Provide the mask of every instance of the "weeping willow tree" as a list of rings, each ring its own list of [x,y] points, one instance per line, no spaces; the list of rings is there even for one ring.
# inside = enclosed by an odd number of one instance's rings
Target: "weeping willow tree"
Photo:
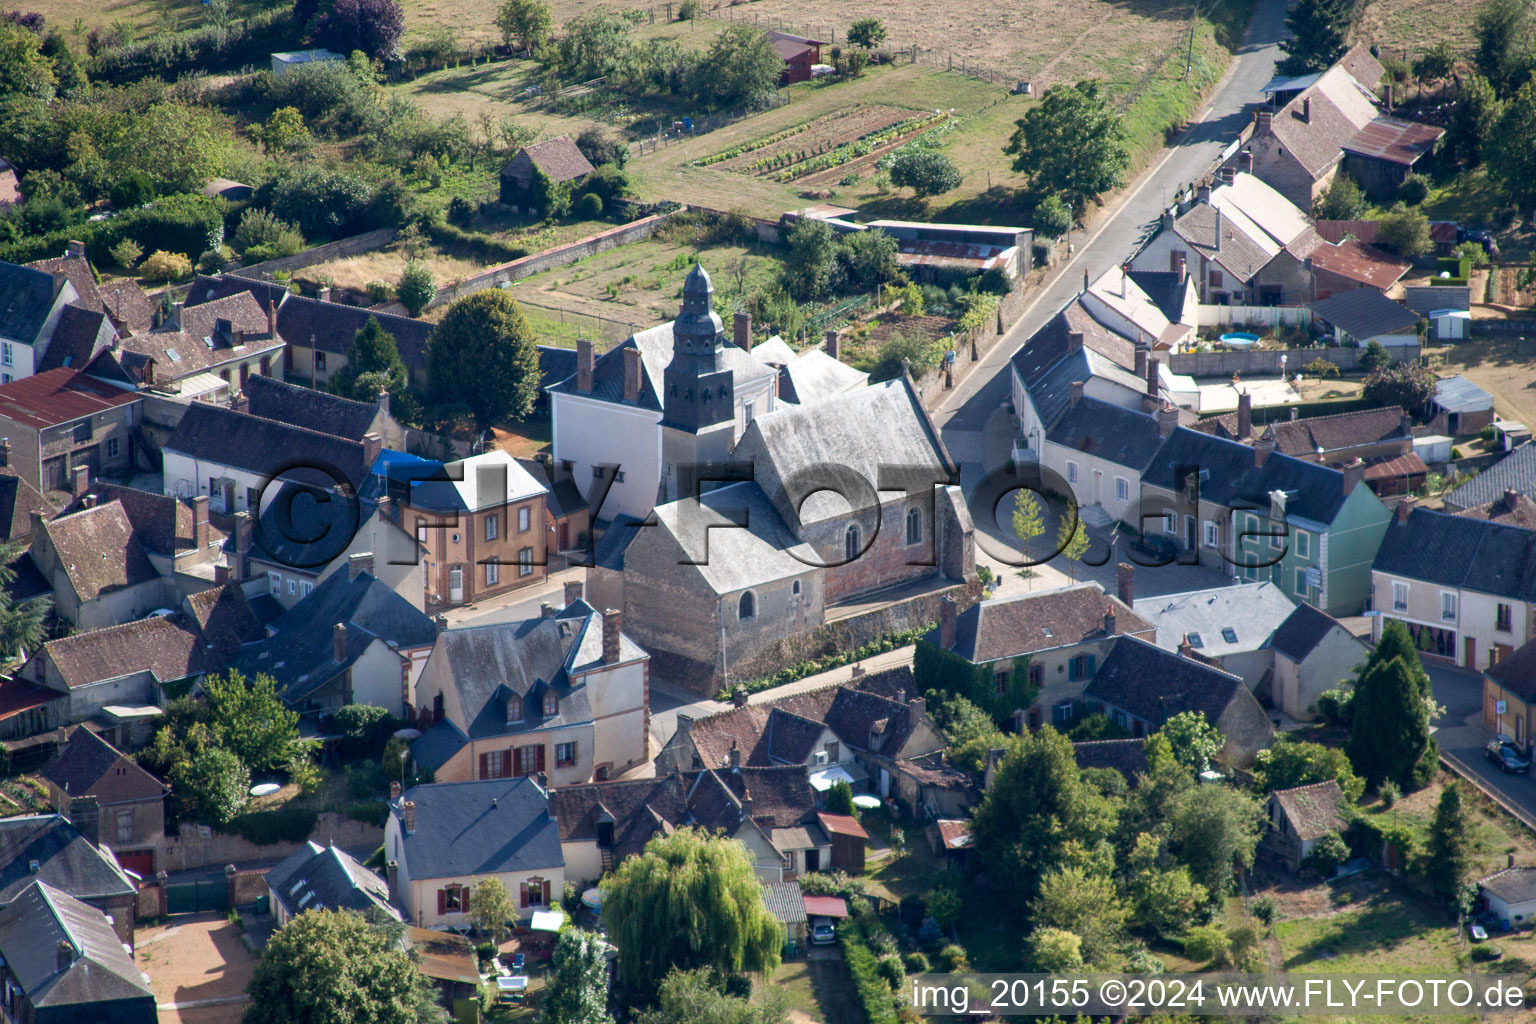
[[[742,842],[690,828],[650,840],[643,855],[626,860],[603,886],[603,919],[620,953],[619,964],[626,984],[651,992],[669,970],[712,967],[727,973],[772,971],[778,966],[784,937],[781,926],[764,905],[762,888],[755,876],[751,856]]]

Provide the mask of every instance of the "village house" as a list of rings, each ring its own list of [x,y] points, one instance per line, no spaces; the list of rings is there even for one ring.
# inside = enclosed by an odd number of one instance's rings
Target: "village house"
[[[291,608],[328,579],[364,568],[414,608],[427,608],[421,545],[401,522],[398,508],[387,498],[356,497],[344,486],[327,488],[285,479],[262,499],[259,520],[253,520],[249,509],[233,515],[234,536],[225,549],[232,579],[266,581],[251,586],[281,609]]]
[[[1357,614],[1365,605],[1371,586],[1370,565],[1391,516],[1370,488],[1362,486],[1365,466],[1361,461],[1340,469],[1278,453],[1276,432],[1271,425],[1251,447],[1190,429],[1175,429],[1151,462],[1142,482],[1142,504],[1148,530],[1161,517],[1163,533],[1183,549],[1206,554],[1246,581],[1273,581],[1292,601],[1310,603],[1333,615]]]
[[[1316,718],[1316,701],[1324,691],[1338,687],[1341,682],[1352,678],[1370,652],[1364,643],[1335,619],[1306,603],[1298,604],[1269,638],[1267,646],[1273,654],[1273,674],[1268,687],[1268,695],[1273,704],[1293,719],[1304,721]]]
[[[576,374],[550,387],[553,459],[558,471],[574,480],[601,524],[622,513],[644,519],[657,504],[686,497],[695,466],[725,460],[754,419],[776,409],[778,373],[737,345],[726,343],[722,321],[713,308],[713,287],[708,274],[697,264],[684,281],[682,306],[676,320],[637,333],[598,357],[591,341],[578,341]]]
[[[3,1006],[8,1020],[41,1024],[94,1024],[105,1020],[117,1024],[157,1024],[156,997],[128,951],[118,939],[108,918],[99,910],[42,881],[34,881],[0,912],[0,977],[3,981]]]
[[[295,917],[308,910],[352,911],[362,913],[375,909],[397,920],[401,914],[390,904],[390,893],[386,881],[349,854],[333,844],[323,847],[311,840],[266,872],[265,878],[273,914],[279,927],[285,926]]]
[[[90,729],[79,725],[70,731],[69,740],[42,772],[53,806],[66,817],[79,817],[72,807],[81,798],[95,800],[100,842],[111,850],[120,865],[145,879],[153,876],[158,869],[165,832],[164,802],[168,787]]]
[[[563,609],[546,606],[541,618],[441,631],[416,683],[417,724],[425,733],[411,745],[414,761],[432,770],[439,781],[510,778],[546,774],[555,787],[614,777],[647,759],[649,725],[649,655],[620,629],[621,613],[612,609],[601,614],[581,597],[581,584],[569,584]]]
[[[446,464],[390,452],[374,464],[368,493],[387,494],[420,544],[425,607],[439,608],[467,604],[544,581],[556,536],[549,515],[547,488],[506,452],[497,450]]]
[[[72,369],[61,368],[0,384],[0,431],[8,445],[0,442],[0,461],[41,493],[79,488],[101,475],[127,472],[133,465],[133,432],[142,415],[140,397]]]
[[[826,44],[822,41],[778,31],[768,31],[769,43],[786,64],[780,76],[779,83],[781,87],[810,80],[814,66],[821,63],[820,48]]]
[[[76,296],[69,304],[77,310],[105,315],[113,333],[130,334],[143,332],[152,326],[155,313],[155,303],[132,278],[117,278],[108,285],[100,283],[86,253],[86,246],[80,241],[66,241],[64,255],[30,262],[26,266],[68,281]],[[73,363],[77,369],[86,365],[83,360]],[[50,350],[45,355],[45,360],[55,359]],[[54,341],[60,340],[56,331]]]
[[[406,445],[406,429],[391,415],[389,391],[381,389],[374,402],[360,402],[286,382],[265,374],[242,380],[240,387],[241,399],[236,399],[238,411],[360,443],[371,434],[379,436],[383,449],[404,451]]]
[[[1036,696],[1030,706],[1014,710],[1015,728],[1037,730],[1045,722],[1064,732],[1078,719],[1077,703],[1116,636],[1130,634],[1152,642],[1158,637],[1154,626],[1119,598],[1105,594],[1099,583],[1085,582],[1064,588],[979,602],[963,612],[950,600],[942,605],[939,625],[917,641],[919,645],[938,648],[985,672],[999,694],[1007,693],[1016,667],[1023,665]],[[920,692],[940,684],[941,680],[916,679]],[[1122,580],[1129,578],[1121,566]]]
[[[1443,502],[1446,512],[1458,513],[1479,508],[1489,508],[1496,502],[1510,502],[1510,494],[1525,499],[1536,499],[1536,444],[1526,444],[1518,447],[1502,458],[1444,496]]]
[[[803,872],[831,870],[833,841],[819,820],[815,793],[801,765],[743,766],[659,771],[656,777],[565,787],[550,792],[557,811],[566,877],[581,884],[594,883],[627,858],[642,853],[648,840],[687,826],[719,831],[744,843],[754,856],[757,876],[769,885],[792,880]]]
[[[534,187],[536,175],[542,174],[554,185],[569,183],[577,185],[595,169],[567,134],[536,143],[521,150],[500,170],[500,202],[516,211],[525,210],[532,216],[540,212],[530,204],[538,202],[538,194]]]
[[[1073,742],[1073,754],[1080,770],[1098,769],[1115,771],[1124,778],[1128,786],[1136,787],[1149,770],[1146,752],[1146,741],[1141,738],[1124,738],[1118,739]]]
[[[1513,489],[1506,491],[1500,498],[1453,514],[1466,518],[1484,520],[1503,525],[1517,526],[1529,530],[1536,530],[1536,502]]]
[[[267,637],[242,649],[236,665],[248,679],[262,673],[274,679],[279,697],[292,709],[323,727],[338,708],[353,704],[367,704],[387,709],[392,715],[408,719],[415,704],[415,685],[439,632],[433,621],[372,574],[364,558],[357,558],[349,572],[333,574],[267,626]]]
[[[189,308],[173,303],[170,315],[152,331],[118,338],[91,361],[87,370],[92,376],[136,388],[173,387],[189,377],[203,378],[218,378],[229,391],[242,389],[253,375],[268,376],[280,369],[284,344],[276,332],[274,311],[262,307],[248,291]]]
[[[1423,657],[1474,670],[1493,667],[1536,636],[1536,532],[1509,525],[1419,508],[1406,501],[1399,504],[1372,566],[1373,640],[1378,639],[1387,620],[1405,624]]]
[[[1198,293],[1185,268],[1180,272],[1145,270],[1132,270],[1126,265],[1108,269],[1088,285],[1079,300],[1092,317],[1122,337],[1138,339],[1155,351],[1181,351],[1194,336],[1198,318]]]
[[[78,294],[66,276],[0,261],[0,307],[6,311],[5,322],[0,334],[0,386],[33,375],[45,358],[54,332],[66,306],[78,298]]]
[[[61,891],[106,915],[118,947],[133,945],[137,914],[138,882],[121,868],[110,849],[99,843],[99,824],[93,799],[85,797],[73,802],[74,821],[58,813],[34,814],[0,819],[0,912],[24,898],[28,887],[40,882]]]
[[[1143,598],[1134,603],[1136,614],[1154,627],[1157,646],[1176,653],[1185,644],[1218,668],[1240,677],[1251,691],[1256,689],[1272,668],[1273,658],[1266,645],[1272,634],[1289,618],[1296,606],[1276,583],[1263,581]]]
[[[1335,294],[1308,305],[1319,325],[1332,331],[1334,344],[1345,347],[1364,347],[1373,341],[1388,347],[1418,345],[1421,318],[1405,306],[1388,298],[1375,289],[1364,288]]]
[[[1314,202],[1332,183],[1344,160],[1344,147],[1378,115],[1373,91],[1385,71],[1360,45],[1298,92],[1277,110],[1259,110],[1250,146],[1254,173],[1301,208],[1310,210]]]
[[[1436,382],[1435,393],[1431,401],[1431,408],[1434,414],[1432,424],[1437,431],[1455,437],[1478,433],[1494,423],[1494,396],[1464,376],[1440,377]]]
[[[1257,752],[1269,746],[1275,732],[1267,716],[1241,678],[1188,655],[1193,651],[1171,652],[1133,636],[1117,637],[1111,650],[1083,693],[1084,704],[1107,715],[1114,723],[1140,737],[1156,731],[1170,718],[1183,712],[1199,712],[1224,735],[1224,743],[1218,758],[1241,767],[1250,764]]]
[[[469,926],[471,893],[478,883],[489,878],[500,881],[515,900],[522,920],[563,897],[565,871],[555,807],[549,805],[545,787],[531,777],[523,777],[415,785],[390,802],[383,841],[391,898],[403,911],[406,922],[420,927]]]
[[[1509,866],[1479,880],[1478,885],[1480,895],[1488,913],[1507,928],[1520,928],[1536,917],[1536,867],[1517,866],[1512,862],[1515,856],[1511,853]]]
[[[1323,782],[1272,792],[1268,802],[1267,815],[1271,829],[1269,844],[1284,859],[1293,871],[1298,869],[1320,840],[1331,834],[1337,834],[1348,825],[1348,803],[1337,782],[1331,779]]]

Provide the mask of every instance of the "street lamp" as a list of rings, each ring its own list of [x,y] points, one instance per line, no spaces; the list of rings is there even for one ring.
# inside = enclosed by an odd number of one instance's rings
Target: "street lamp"
[[[403,793],[405,786],[405,780],[406,764],[409,757],[409,747],[401,749],[399,756],[401,764],[401,788]]]

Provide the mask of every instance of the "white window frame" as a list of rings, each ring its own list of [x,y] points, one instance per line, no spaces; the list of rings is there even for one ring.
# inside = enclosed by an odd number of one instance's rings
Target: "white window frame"
[[[1125,502],[1130,500],[1130,481],[1124,477],[1117,476],[1114,478],[1115,486],[1115,496],[1117,501]]]
[[[1406,582],[1393,580],[1391,584],[1392,592],[1392,607],[1394,611],[1406,612],[1409,607],[1410,584]]]
[[[287,581],[287,592],[290,597],[295,596],[297,591],[297,581],[293,578],[289,578]]]
[[[1215,521],[1207,519],[1203,521],[1202,528],[1202,539],[1204,546],[1211,548],[1217,548],[1220,544],[1219,527]]]
[[[517,509],[518,521],[518,528],[519,532],[527,532],[531,527],[531,511],[527,506]]]
[[[1066,461],[1067,478],[1067,482],[1074,485],[1078,482],[1079,476],[1079,466],[1077,462],[1070,460]]]
[[[492,514],[485,518],[485,541],[494,541],[498,539],[499,525],[499,516]]]
[[[300,597],[306,597],[314,590],[314,582],[307,580],[302,580],[300,583]]]
[[[273,571],[268,571],[267,573],[269,588],[269,595],[276,597],[280,597],[282,593],[282,577],[280,573]]]
[[[13,356],[13,343],[8,342],[0,342],[0,365],[10,366],[14,365]]]
[[[1170,511],[1162,513],[1163,523],[1163,531],[1165,535],[1176,536],[1178,531],[1177,513]]]
[[[1294,542],[1293,547],[1293,553],[1300,558],[1310,558],[1310,535],[1306,530],[1296,529],[1290,532]]]
[[[499,564],[494,561],[489,561],[485,563],[485,586],[495,586],[499,584]]]
[[[1440,595],[1441,608],[1440,613],[1440,621],[1456,622],[1458,611],[1458,596],[1455,591],[1441,590]]]

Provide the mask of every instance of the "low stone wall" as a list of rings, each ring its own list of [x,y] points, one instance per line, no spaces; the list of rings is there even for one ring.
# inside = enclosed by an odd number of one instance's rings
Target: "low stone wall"
[[[255,902],[261,896],[267,893],[266,875],[268,868],[237,870],[227,875],[229,905],[233,907],[247,905]]]
[[[275,272],[295,270],[336,259],[372,251],[381,248],[396,238],[397,228],[389,227],[378,229],[311,248],[287,257],[282,257],[230,271],[230,275],[260,280],[268,280]]]
[[[440,288],[429,308],[446,303],[479,290],[513,282],[556,267],[564,266],[624,244],[649,238],[665,221],[668,213],[646,217],[544,252],[537,253],[493,267],[475,276]]]
[[[1169,357],[1169,367],[1174,373],[1201,378],[1230,378],[1234,373],[1252,376],[1278,376],[1282,371],[1281,358],[1285,358],[1284,371],[1288,373],[1303,372],[1307,364],[1320,358],[1332,363],[1345,373],[1359,370],[1359,360],[1366,350],[1359,347],[1316,347],[1303,349],[1194,352],[1174,354]],[[1421,348],[1416,345],[1388,346],[1386,350],[1394,362],[1418,360]]]
[[[212,830],[205,826],[186,824],[178,837],[166,836],[162,867],[170,872],[258,860],[280,859],[299,849],[303,843],[285,842],[262,846],[238,836]],[[383,841],[383,827],[355,821],[338,812],[324,812],[319,815],[315,826],[308,838],[322,845],[331,843],[344,848],[380,845]]]
[[[931,411],[937,407],[945,393],[965,379],[976,363],[983,359],[1020,317],[1028,304],[1025,280],[1021,278],[1010,292],[1000,298],[993,321],[970,336],[957,335],[954,340],[956,363],[948,370],[941,364],[914,382],[925,408]]]

